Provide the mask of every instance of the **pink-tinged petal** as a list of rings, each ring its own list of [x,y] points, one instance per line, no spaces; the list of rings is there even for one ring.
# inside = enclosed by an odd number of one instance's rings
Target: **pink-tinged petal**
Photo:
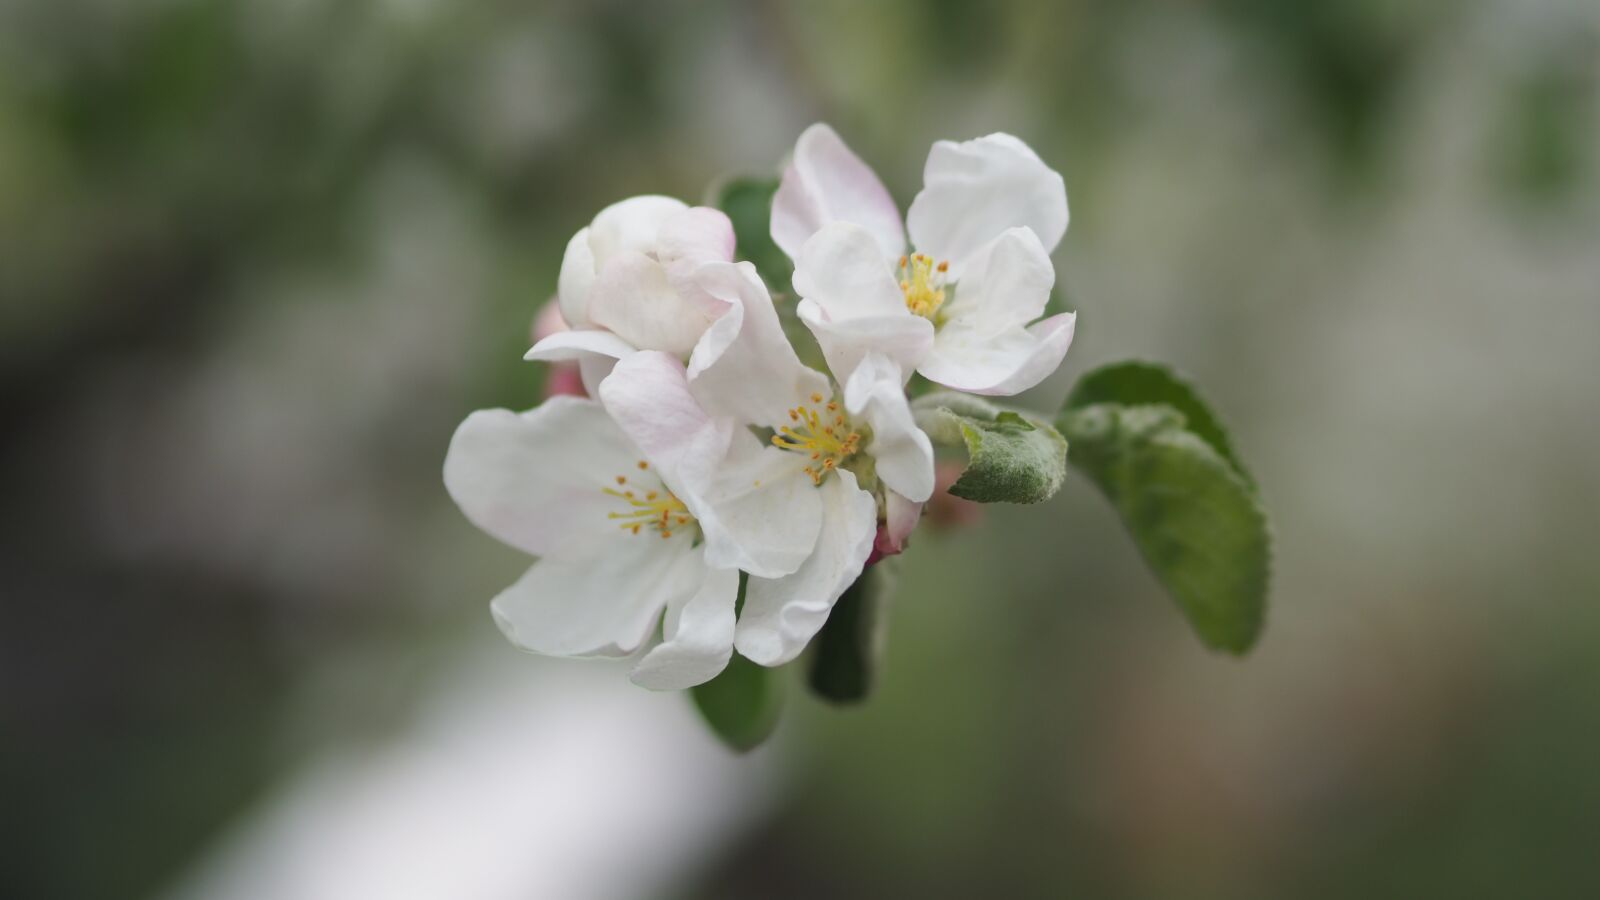
[[[750,578],[736,633],[736,646],[741,654],[762,665],[777,666],[795,659],[825,622],[831,609],[845,590],[859,577],[872,550],[877,527],[876,503],[870,494],[861,490],[851,472],[840,470],[829,476],[818,490],[823,504],[823,524],[814,552],[794,574],[776,580]]]
[[[872,438],[864,450],[873,458],[876,472],[887,487],[915,502],[924,502],[931,496],[934,486],[934,458],[930,439],[915,423],[903,387],[904,380],[899,367],[882,354],[869,353],[849,377],[845,387],[845,406],[852,416],[864,417],[872,429]]]
[[[1032,229],[1048,252],[1053,251],[1066,231],[1069,217],[1065,187],[1060,175],[1048,167],[1024,142],[1008,134],[993,134],[967,142],[936,141],[925,164],[924,188],[913,201],[906,218],[915,249],[951,263],[953,277],[962,274],[965,260],[1007,229],[1020,226]]]
[[[571,396],[584,397],[588,395],[582,382],[579,366],[575,361],[553,362],[547,370],[541,392],[544,400],[556,396]],[[553,298],[540,308],[531,326],[531,339],[535,344],[552,335],[570,330],[562,316],[557,298]]]
[[[591,325],[587,311],[588,297],[596,276],[596,263],[589,241],[590,229],[586,228],[576,233],[569,242],[565,250],[558,279],[557,300],[563,320],[569,327],[584,328]]]
[[[571,330],[561,312],[558,298],[553,298],[540,307],[534,318],[531,327],[531,339],[534,344],[553,334]]]
[[[1035,386],[1057,369],[1071,344],[1075,323],[1075,313],[1063,313],[1040,321],[1025,330],[1019,327],[997,334],[985,334],[959,327],[953,321],[939,331],[932,353],[918,370],[928,379],[952,389],[989,396],[1009,396]]]
[[[588,240],[598,272],[614,257],[624,253],[654,253],[662,228],[668,220],[688,209],[687,205],[674,198],[656,195],[644,195],[626,199],[605,208],[594,219],[590,227]]]
[[[1044,312],[1055,277],[1053,265],[1036,235],[1028,228],[1014,228],[1006,231],[978,253],[962,277],[951,301],[942,310],[947,322],[975,332],[995,334],[1025,326]]]
[[[905,250],[905,237],[900,215],[891,195],[870,168],[848,148],[832,128],[819,122],[802,133],[772,201],[771,230],[774,242],[794,260],[807,240],[822,227],[837,221],[856,223],[869,231],[886,256],[897,257]]]
[[[675,214],[662,223],[655,247],[655,255],[673,278],[689,278],[701,264],[716,262],[730,262],[734,259],[735,237],[731,220],[721,211],[707,207],[694,207]]]
[[[726,304],[697,292],[682,292],[674,286],[664,266],[657,260],[634,250],[614,255],[604,263],[590,293],[588,312],[594,323],[610,330],[639,349],[658,350],[686,358],[708,326],[726,310]]]
[[[891,490],[885,492],[885,521],[880,523],[874,542],[872,552],[865,564],[869,567],[886,558],[900,554],[905,548],[910,534],[920,518],[924,504],[910,501]]]
[[[583,382],[579,365],[571,362],[553,363],[548,370],[542,390],[543,399],[561,396],[582,397],[587,398],[589,394]]]
[[[581,658],[618,658],[633,655],[649,640],[662,609],[693,596],[697,586],[697,555],[686,536],[663,540],[653,534],[623,535],[604,553],[570,559],[547,557],[534,564],[519,580],[496,596],[490,605],[496,622],[508,639],[520,649],[544,655]]]
[[[897,553],[903,550],[912,532],[920,521],[924,503],[913,501],[891,490],[885,494],[885,524],[884,528],[887,546]]]
[[[772,577],[795,571],[814,545],[822,516],[809,480],[800,472],[805,462],[795,454],[764,446],[753,435],[724,418],[713,418],[693,399],[682,364],[659,352],[639,352],[620,362],[600,387],[600,397],[623,431],[633,438],[672,492],[679,497],[698,521],[705,538],[707,565],[739,569]]]
[[[446,489],[470,521],[501,541],[529,553],[552,558],[584,553],[621,536],[608,514],[617,508],[615,499],[603,493],[617,475],[633,472],[638,453],[600,406],[593,401],[559,397],[521,415],[504,409],[474,411],[456,430],[443,464]]]
[[[966,463],[948,459],[936,462],[936,489],[934,495],[926,506],[926,514],[931,526],[939,531],[978,524],[986,514],[983,504],[957,496],[949,492],[951,488],[965,472]]]
[[[710,413],[732,417],[744,424],[771,425],[784,421],[788,410],[813,393],[829,391],[826,377],[801,363],[783,330],[767,289],[749,262],[736,264],[714,263],[702,266],[695,276],[698,287],[727,305],[727,311],[706,330],[694,350],[686,370],[695,396]]]
[[[599,385],[599,399],[620,428],[638,447],[668,487],[699,517],[696,503],[728,451],[732,437],[732,422],[714,419],[701,408],[690,393],[682,363],[666,353],[643,350],[618,361],[611,374]]]

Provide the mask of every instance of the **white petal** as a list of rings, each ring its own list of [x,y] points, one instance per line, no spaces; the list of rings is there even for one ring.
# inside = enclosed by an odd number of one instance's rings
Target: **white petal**
[[[697,585],[695,555],[687,535],[664,540],[652,533],[631,536],[620,531],[607,552],[582,558],[542,559],[492,601],[491,609],[500,628],[515,645],[530,652],[561,657],[626,657],[648,642],[662,608],[692,595]],[[687,558],[692,564],[686,569],[682,562]]]
[[[456,430],[444,462],[444,482],[450,494],[470,521],[501,541],[529,553],[544,556],[580,554],[620,534],[607,514],[616,509],[615,500],[603,493],[617,475],[632,472],[638,456],[626,437],[596,402],[582,398],[557,397],[521,415],[504,409],[474,411]]]
[[[905,238],[899,212],[891,195],[870,168],[848,148],[832,128],[819,122],[802,132],[772,203],[771,232],[775,242],[793,259],[797,259],[803,245],[819,229],[834,221],[854,222],[868,229],[886,256],[897,257],[904,252]]]
[[[637,351],[632,345],[609,331],[585,329],[559,332],[541,339],[524,356],[525,360],[555,362],[575,360],[579,363],[579,375],[589,397],[597,397],[598,385],[611,371],[615,361]]]
[[[1052,252],[1066,231],[1069,217],[1065,187],[1061,176],[1044,164],[1026,144],[1009,134],[993,134],[966,142],[939,141],[933,145],[925,165],[924,186],[908,210],[907,223],[915,249],[951,263],[953,277],[961,273],[965,259],[1010,227],[1031,227],[1047,250]]]
[[[734,434],[728,458],[719,468],[700,505],[702,529],[706,536],[706,559],[709,566],[740,569],[758,577],[775,578],[795,572],[814,549],[822,522],[822,506],[817,488],[803,470],[808,461],[804,456],[762,443],[747,431]]]
[[[689,278],[700,265],[713,262],[731,262],[734,256],[735,237],[731,220],[722,211],[706,207],[693,207],[674,214],[662,223],[655,246],[655,255],[675,281]]]
[[[1060,365],[1072,341],[1075,323],[1075,313],[1063,313],[1043,320],[1026,329],[1015,327],[999,334],[986,334],[962,328],[952,321],[939,331],[932,353],[918,370],[927,378],[949,388],[983,395],[1010,396],[1037,385]]]
[[[799,295],[814,302],[836,320],[867,316],[912,315],[906,307],[904,296],[893,275],[897,258],[884,253],[867,230],[858,225],[841,222],[829,225],[817,231],[800,249],[796,258],[794,285]]]
[[[785,420],[786,412],[812,393],[828,391],[827,377],[802,364],[784,333],[768,291],[751,263],[716,263],[702,266],[696,275],[697,284],[709,294],[728,305],[727,311],[706,331],[694,349],[686,371],[695,396],[710,413],[731,416],[742,423],[769,425]]]
[[[674,198],[655,195],[644,195],[626,199],[605,208],[594,219],[589,230],[589,242],[597,270],[601,269],[615,256],[624,253],[654,253],[662,227],[672,217],[688,209],[687,205]]]
[[[850,224],[838,223],[819,230],[805,245],[796,264],[794,287],[803,300],[796,310],[815,335],[835,376],[844,379],[855,369],[864,353],[875,351],[887,354],[909,375],[932,345],[933,325],[906,309],[904,296],[892,274],[891,263],[865,230]]]
[[[636,348],[616,335],[606,331],[585,329],[581,330],[559,331],[542,339],[525,353],[524,359],[531,361],[557,361],[580,360],[587,356],[596,355],[615,360],[632,354]]]
[[[727,305],[697,292],[681,291],[674,285],[662,263],[637,251],[626,251],[612,256],[602,266],[589,295],[588,313],[593,322],[608,329],[639,349],[658,350],[686,358],[708,326],[726,310]]]
[[[1042,245],[1030,229],[1014,228],[1006,231],[977,254],[962,277],[951,301],[942,309],[947,323],[959,322],[963,327],[980,332],[997,333],[1027,325],[1044,312],[1055,277],[1053,266]]]
[[[803,473],[804,460],[795,454],[764,446],[746,430],[735,430],[730,419],[710,417],[691,396],[683,366],[667,354],[641,351],[622,361],[600,387],[600,397],[622,429],[634,439],[666,483],[696,517],[706,539],[707,564],[775,576],[795,571],[815,544],[822,514],[809,479]]]
[[[589,241],[590,230],[584,227],[569,242],[565,250],[558,279],[558,302],[562,317],[568,326],[574,328],[587,328],[590,324],[587,309],[588,297],[596,275],[596,263]]]
[[[624,433],[637,445],[663,481],[700,518],[696,503],[729,450],[733,427],[731,422],[711,418],[690,395],[682,363],[666,353],[642,350],[618,362],[613,371],[599,387],[599,399]]]
[[[608,356],[594,354],[581,357],[578,361],[580,380],[587,396],[596,399],[599,395],[599,386],[610,374],[615,365],[616,359]]]
[[[841,469],[828,478],[819,489],[824,506],[823,525],[814,554],[793,574],[777,580],[750,578],[737,629],[736,645],[740,653],[761,665],[778,666],[795,658],[822,626],[838,597],[858,578],[871,551],[876,531],[876,503],[868,492],[860,490],[853,475]]]
[[[903,549],[908,538],[920,520],[924,503],[912,501],[890,489],[885,495],[885,529],[887,533],[889,549],[898,552]]]
[[[864,450],[874,458],[876,473],[890,489],[916,502],[926,501],[934,490],[934,462],[931,441],[915,424],[903,387],[903,378],[899,367],[882,354],[870,353],[850,376],[845,386],[845,406],[852,416],[864,416],[873,431],[871,441]]]
[[[798,316],[816,338],[830,369],[837,377],[845,378],[858,367],[866,354],[877,352],[895,360],[907,377],[931,350],[934,337],[934,328],[927,320],[914,315],[870,316],[840,321],[831,320],[820,307],[808,300],[803,300],[797,306]]]
[[[663,642],[650,650],[637,664],[630,677],[634,684],[653,690],[674,690],[686,688],[709,681],[725,668],[732,655],[739,574],[736,570],[706,568],[698,552],[684,558],[686,563],[698,569],[699,585],[693,593],[669,604],[663,623]]]

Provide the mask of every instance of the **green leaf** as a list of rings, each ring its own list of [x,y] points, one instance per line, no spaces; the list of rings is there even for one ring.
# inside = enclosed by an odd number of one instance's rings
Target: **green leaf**
[[[690,688],[690,694],[702,718],[725,744],[742,754],[755,748],[772,735],[784,708],[784,686],[773,669],[759,666],[734,652],[733,658],[716,678]]]
[[[770,234],[770,222],[772,198],[778,186],[778,179],[736,178],[725,183],[717,193],[717,205],[732,221],[736,239],[738,259],[751,261],[774,294],[789,292],[793,268],[788,258],[773,241]]]
[[[783,702],[783,685],[775,670],[761,666],[735,653],[726,669],[715,678],[691,689],[691,696],[701,715],[711,729],[727,746],[738,752],[746,752],[760,745],[774,732],[781,717]]]
[[[847,589],[834,606],[825,625],[813,641],[809,684],[816,694],[834,703],[853,703],[863,701],[873,689],[881,665],[888,605],[897,579],[894,559],[886,559],[870,567]]]
[[[1267,518],[1252,484],[1214,444],[1187,427],[1186,415],[1173,406],[1102,403],[1067,409],[1057,423],[1072,442],[1071,462],[1094,481],[1117,510],[1141,552],[1203,640],[1214,648],[1242,655],[1256,642],[1263,624],[1268,589],[1271,548]]]
[[[1226,431],[1207,405],[1189,383],[1166,366],[1140,361],[1127,361],[1101,367],[1081,377],[1063,407],[1068,410],[1104,403],[1113,403],[1125,406],[1166,405],[1182,414],[1186,422],[1186,428],[1205,441],[1225,459],[1247,483],[1254,485],[1254,480],[1234,450]]]
[[[714,733],[735,752],[746,752],[760,745],[774,732],[781,717],[784,695],[783,684],[774,670],[761,666],[735,653],[727,667],[715,678],[690,689],[691,696],[700,714]],[[735,614],[742,612],[749,576],[741,572]]]
[[[974,396],[951,392],[939,392],[920,397],[912,405],[918,424],[936,443],[964,445],[968,454],[968,467],[948,492],[956,496],[979,502],[1035,503],[1048,499],[1058,491],[1066,473],[1067,441],[1047,421],[1000,407]]]

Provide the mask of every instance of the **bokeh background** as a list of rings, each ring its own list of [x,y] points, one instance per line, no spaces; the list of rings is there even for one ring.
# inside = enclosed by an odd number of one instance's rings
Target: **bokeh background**
[[[10,898],[683,898],[936,897],[1259,898],[1600,897],[1600,8],[1590,0],[1150,0],[1013,3],[748,3],[4,0],[0,18],[0,895]],[[1205,653],[1145,569],[1105,503],[1081,478],[1041,508],[990,508],[981,527],[917,535],[889,628],[888,667],[872,703],[840,712],[795,691],[772,745],[738,759],[702,731],[684,697],[637,691],[616,668],[539,661],[500,640],[485,605],[526,561],[472,529],[447,500],[438,471],[452,428],[472,408],[536,404],[543,372],[519,359],[568,237],[606,203],[644,191],[702,200],[717,177],[773,173],[800,129],[829,120],[908,203],[930,141],[1009,130],[1065,174],[1074,215],[1057,267],[1081,327],[1062,374],[1025,401],[1046,409],[1085,368],[1128,356],[1167,360],[1194,377],[1225,418],[1263,487],[1276,527],[1275,593],[1264,641],[1243,661]]]

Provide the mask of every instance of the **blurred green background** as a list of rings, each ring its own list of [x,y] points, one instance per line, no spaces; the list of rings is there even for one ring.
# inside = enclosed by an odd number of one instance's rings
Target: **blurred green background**
[[[1600,9],[1591,0],[898,2],[748,3],[4,0],[0,34],[0,896],[19,898],[238,897],[954,897],[1253,898],[1600,897],[1600,189]],[[836,712],[796,691],[774,746],[736,760],[698,729],[684,697],[638,692],[619,671],[519,656],[495,631],[486,603],[526,562],[470,527],[445,497],[438,471],[453,426],[474,407],[534,405],[543,373],[519,359],[568,237],[605,204],[644,191],[700,200],[719,176],[772,173],[802,127],[829,120],[908,203],[932,140],[1012,131],[1065,175],[1074,219],[1056,263],[1080,330],[1062,374],[1024,400],[1045,409],[1088,367],[1129,356],[1166,360],[1192,376],[1230,424],[1275,516],[1275,591],[1264,641],[1242,662],[1205,653],[1139,560],[1107,506],[1080,477],[1042,508],[989,508],[980,527],[917,534],[890,627],[888,669],[871,704]]]

